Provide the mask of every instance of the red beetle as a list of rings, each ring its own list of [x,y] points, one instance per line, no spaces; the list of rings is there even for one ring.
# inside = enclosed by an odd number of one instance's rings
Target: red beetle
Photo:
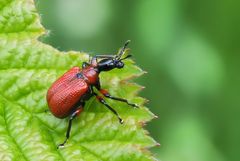
[[[65,74],[55,81],[49,89],[47,95],[47,101],[49,108],[51,112],[55,117],[62,118],[70,117],[66,135],[66,138],[63,143],[58,145],[58,147],[62,147],[67,141],[70,136],[71,127],[72,123],[72,120],[82,112],[85,104],[85,101],[89,100],[92,96],[96,96],[99,102],[103,104],[117,116],[122,125],[123,121],[115,110],[109,105],[106,102],[101,96],[94,92],[93,87],[94,87],[104,96],[111,99],[127,103],[129,105],[135,107],[139,107],[135,104],[129,103],[126,99],[115,97],[110,95],[107,90],[102,89],[100,84],[99,77],[100,72],[104,71],[108,71],[116,68],[120,69],[124,67],[124,63],[121,61],[127,58],[131,57],[131,55],[127,55],[126,57],[122,58],[122,56],[125,52],[127,46],[130,41],[127,41],[123,47],[117,55],[97,55],[93,57],[89,63],[83,62],[81,70],[79,67],[74,67],[69,70]],[[96,59],[102,59],[99,61]]]

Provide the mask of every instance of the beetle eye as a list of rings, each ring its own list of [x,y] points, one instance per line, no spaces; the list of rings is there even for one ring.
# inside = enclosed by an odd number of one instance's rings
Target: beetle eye
[[[114,63],[112,62],[108,65],[110,66],[114,66]]]
[[[118,68],[123,68],[124,67],[124,63],[120,61],[116,64],[117,69]]]

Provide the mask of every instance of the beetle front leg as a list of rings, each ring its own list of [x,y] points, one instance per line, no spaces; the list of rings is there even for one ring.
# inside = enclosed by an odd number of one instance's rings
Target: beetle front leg
[[[98,96],[95,92],[94,94],[100,103],[101,103],[115,114],[118,118],[120,123],[123,124],[123,120],[122,119],[116,111],[109,105],[107,103],[101,96]]]
[[[84,62],[83,61],[82,66],[83,69],[89,66],[90,66],[90,64],[86,62]]]
[[[115,100],[122,102],[124,102],[133,107],[139,108],[138,107],[138,105],[133,103],[129,103],[127,99],[120,98],[116,97],[110,95],[108,91],[104,89],[100,89],[100,91],[99,89],[100,93],[104,95],[105,97]]]
[[[71,115],[69,121],[67,130],[66,134],[66,138],[65,138],[64,142],[58,145],[57,148],[64,147],[65,143],[66,143],[70,136],[71,128],[73,119],[80,114],[83,110],[83,105],[82,105],[74,111]]]

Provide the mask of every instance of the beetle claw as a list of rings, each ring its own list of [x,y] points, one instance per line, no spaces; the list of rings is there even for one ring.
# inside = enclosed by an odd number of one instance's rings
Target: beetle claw
[[[63,148],[64,146],[64,144],[59,144],[57,147],[57,149]]]
[[[57,149],[62,148],[63,148],[65,144],[67,141],[66,139],[65,141],[57,146]]]
[[[120,117],[119,120],[120,124],[123,124],[124,122]]]
[[[138,105],[133,103],[134,104],[129,104],[135,108],[139,108],[139,106]]]

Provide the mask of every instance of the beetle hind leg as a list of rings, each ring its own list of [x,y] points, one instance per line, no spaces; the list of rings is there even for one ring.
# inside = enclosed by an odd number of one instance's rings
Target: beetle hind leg
[[[63,143],[62,143],[57,146],[57,150],[58,149],[62,147],[64,147],[64,146],[68,140],[69,139],[71,130],[72,124],[73,119],[77,117],[75,116],[78,116],[83,110],[83,105],[82,105],[74,111],[71,115],[68,123],[68,129],[67,127],[66,137]]]

